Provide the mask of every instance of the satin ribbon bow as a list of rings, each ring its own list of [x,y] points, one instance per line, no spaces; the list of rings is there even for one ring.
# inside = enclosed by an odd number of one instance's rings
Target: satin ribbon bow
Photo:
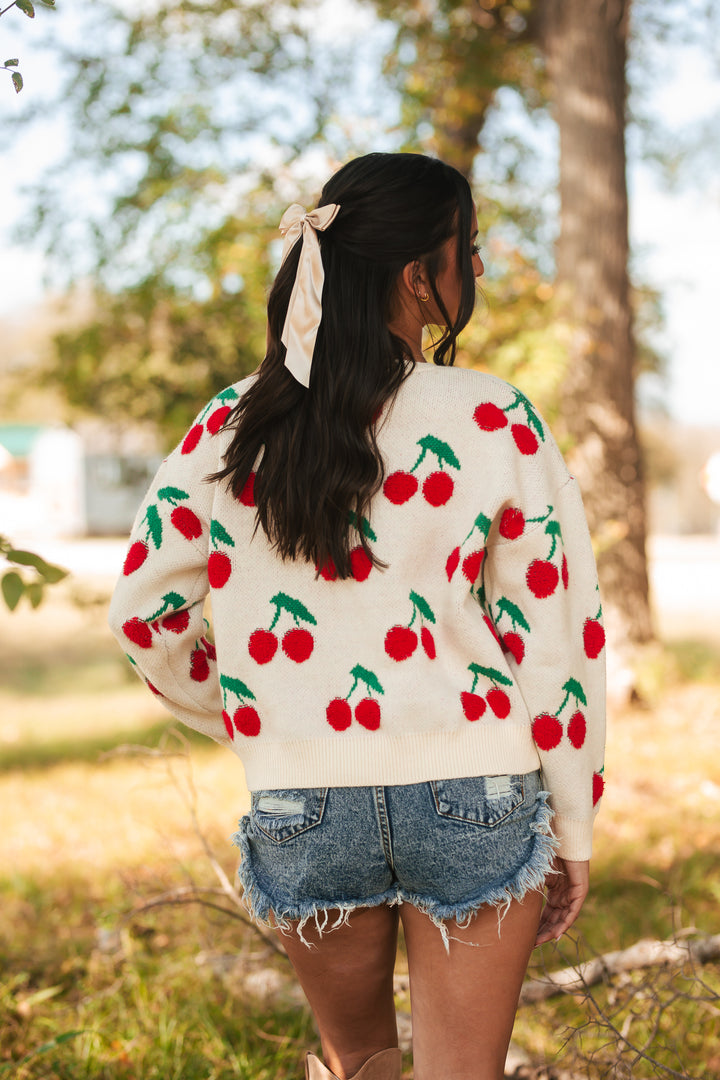
[[[298,204],[292,204],[283,215],[279,227],[284,239],[282,258],[283,263],[297,241],[302,235],[302,248],[281,339],[286,348],[285,364],[295,379],[305,387],[309,386],[312,359],[318,330],[322,315],[322,297],[324,273],[317,231],[324,231],[334,220],[340,208],[337,204],[327,204],[308,213]]]

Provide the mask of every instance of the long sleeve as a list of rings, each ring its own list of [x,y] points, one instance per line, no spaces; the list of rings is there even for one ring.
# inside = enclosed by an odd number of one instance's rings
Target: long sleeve
[[[553,827],[561,842],[560,854],[567,859],[585,859],[591,855],[592,824],[603,787],[603,763],[605,724],[605,686],[604,635],[595,563],[580,495],[575,480],[566,473],[558,488],[529,496],[526,491],[522,506],[506,504],[499,513],[485,564],[484,603],[500,638],[509,666],[529,712],[533,737],[555,814]]]
[[[180,720],[225,745],[230,741],[225,728],[214,646],[207,640],[203,609],[208,590],[208,563],[212,523],[213,484],[204,482],[204,477],[218,467],[212,432],[196,422],[183,443],[163,462],[136,517],[122,573],[116,585],[109,612],[110,626],[133,665],[162,703]]]

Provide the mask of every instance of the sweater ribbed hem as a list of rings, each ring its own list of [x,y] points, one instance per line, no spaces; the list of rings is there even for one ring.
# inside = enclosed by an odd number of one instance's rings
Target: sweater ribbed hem
[[[286,788],[399,785],[417,783],[429,780],[485,775],[521,774],[534,771],[541,765],[527,726],[513,725],[479,727],[469,724],[465,729],[389,735],[374,733],[357,737],[348,737],[347,733],[322,739],[252,743],[246,739],[240,747],[237,740],[232,748],[243,760],[248,788],[252,791]]]
[[[561,841],[558,851],[559,856],[571,861],[582,861],[590,859],[592,852],[592,832],[594,819],[587,821],[570,818],[562,814],[555,814],[552,827],[554,833]]]

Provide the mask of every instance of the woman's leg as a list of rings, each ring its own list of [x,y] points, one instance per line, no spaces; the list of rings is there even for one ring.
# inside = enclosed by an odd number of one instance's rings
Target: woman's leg
[[[359,908],[351,913],[348,924],[319,935],[310,921],[303,928],[303,935],[311,946],[304,945],[295,931],[282,934],[282,941],[315,1017],[320,1033],[325,1064],[342,1080],[349,1080],[374,1053],[398,1045],[393,990],[393,974],[397,947],[398,909],[384,904],[373,908]]]
[[[502,1080],[506,1054],[512,1031],[519,994],[538,928],[543,896],[533,891],[521,902],[513,901],[503,918],[498,937],[498,915],[493,907],[482,907],[466,928],[449,921],[447,927],[451,937],[449,955],[445,949],[439,930],[428,917],[409,904],[402,904],[401,914],[407,950],[413,1023],[414,1080]]]

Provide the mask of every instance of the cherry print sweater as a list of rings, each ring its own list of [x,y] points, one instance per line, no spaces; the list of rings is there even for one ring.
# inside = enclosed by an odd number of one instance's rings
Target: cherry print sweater
[[[352,529],[364,532],[387,569],[372,568],[358,543],[352,555],[353,578],[337,580],[332,567],[279,559],[255,521],[252,475],[240,498],[205,478],[219,468],[232,434],[223,422],[250,379],[224,390],[203,409],[184,440],[163,463],[137,516],[128,553],[111,603],[110,624],[138,672],[175,717],[233,750],[243,762],[249,789],[405,784],[443,778],[543,771],[563,857],[581,860],[590,856],[592,823],[603,788],[604,700],[604,636],[595,566],[580,495],[547,428],[527,399],[512,386],[486,373],[421,364],[414,368],[381,418],[378,437],[387,472],[368,519],[352,520]],[[207,593],[211,599],[213,636],[203,615]]]

